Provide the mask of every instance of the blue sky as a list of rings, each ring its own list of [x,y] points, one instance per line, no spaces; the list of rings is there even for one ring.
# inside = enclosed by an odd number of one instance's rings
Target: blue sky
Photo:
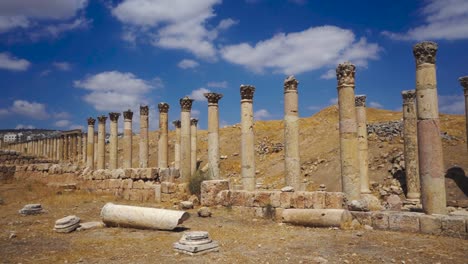
[[[299,81],[299,116],[306,117],[335,102],[337,96],[335,70],[338,63],[348,60],[357,65],[356,80],[356,94],[368,94],[368,106],[396,110],[401,108],[401,91],[415,88],[415,65],[411,46],[422,40],[434,40],[440,45],[437,57],[437,73],[440,110],[446,113],[462,113],[464,108],[463,91],[457,79],[468,74],[468,0],[321,1],[317,0],[106,0],[2,0],[0,4],[0,77],[1,83],[0,112],[0,128],[17,128],[26,127],[64,129],[86,127],[86,118],[130,108],[135,111],[134,126],[138,131],[138,106],[145,103],[150,106],[150,127],[157,129],[157,102],[170,103],[170,121],[180,117],[179,98],[188,95],[195,99],[192,114],[200,119],[199,128],[206,128],[207,104],[202,95],[205,91],[223,92],[224,98],[220,100],[220,120],[222,125],[238,123],[240,119],[240,84],[255,85],[254,106],[256,119],[283,119],[283,81],[287,75],[294,74]]]

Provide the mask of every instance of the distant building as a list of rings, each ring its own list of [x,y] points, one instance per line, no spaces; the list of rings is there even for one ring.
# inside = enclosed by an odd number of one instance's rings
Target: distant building
[[[4,135],[3,140],[3,141],[7,143],[8,142],[15,142],[17,139],[17,134],[12,133],[8,133]]]

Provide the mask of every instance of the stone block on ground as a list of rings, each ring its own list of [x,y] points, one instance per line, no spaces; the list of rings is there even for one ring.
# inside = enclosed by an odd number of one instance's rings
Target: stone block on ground
[[[212,215],[212,214],[211,210],[207,207],[201,207],[197,212],[198,216],[201,217],[211,217]]]
[[[180,240],[173,245],[174,249],[179,252],[190,255],[195,255],[206,254],[204,253],[219,251],[219,246],[218,242],[214,241],[209,237],[208,232],[202,231],[191,231],[189,232],[185,232]]]
[[[356,219],[362,226],[369,225],[367,226],[372,226],[372,214],[368,212],[350,211],[352,212],[350,212],[354,219]]]
[[[389,213],[387,212],[376,212],[372,214],[372,226],[374,229],[383,230],[387,230],[389,227]]]
[[[56,232],[63,233],[69,233],[75,230],[79,227],[80,223],[80,218],[74,215],[70,215],[70,216],[65,217],[57,220],[55,223],[54,229]]]
[[[104,228],[105,226],[106,225],[102,222],[98,221],[94,221],[92,222],[86,222],[79,224],[79,227],[75,230],[80,231],[82,231],[94,229]]]
[[[44,212],[44,211],[41,204],[28,204],[23,207],[23,208],[19,210],[19,213],[23,215],[31,215],[40,214]]]
[[[328,209],[342,209],[345,202],[345,197],[344,193],[340,192],[326,192],[325,201],[325,208]]]
[[[161,192],[167,194],[171,194],[176,192],[177,186],[175,183],[169,182],[161,182]]]
[[[229,182],[226,180],[210,180],[208,181],[203,181],[201,184],[201,204],[204,206],[211,206],[216,205],[216,197],[218,193],[224,190],[229,190]]]
[[[442,234],[448,236],[460,238],[464,238],[466,237],[466,233],[465,218],[460,216],[445,216],[441,218],[442,222]]]
[[[419,214],[417,213],[409,213],[403,212],[399,213],[391,213],[389,216],[389,228],[390,230],[406,232],[419,232]]]
[[[420,215],[419,216],[420,228],[420,232],[426,234],[436,235],[440,235],[442,230],[442,216],[440,215],[430,215],[422,214]]]

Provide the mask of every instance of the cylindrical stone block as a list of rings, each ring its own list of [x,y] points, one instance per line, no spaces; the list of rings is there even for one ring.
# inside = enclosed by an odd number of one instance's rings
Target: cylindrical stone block
[[[192,104],[194,100],[187,97],[183,97],[185,98],[180,99],[181,113],[181,156],[180,173],[182,180],[188,182],[190,178],[191,174],[191,139],[190,117]]]
[[[240,85],[241,103],[241,170],[243,189],[249,191],[254,191],[256,186],[255,171],[255,151],[254,146],[255,140],[254,135],[253,108],[253,96],[255,91],[255,87],[250,85]]]
[[[169,104],[163,102],[158,104],[159,114],[159,128],[158,151],[158,167],[162,169],[164,169],[168,167],[168,118]]]
[[[97,150],[97,164],[96,168],[99,169],[105,169],[105,144],[106,130],[106,126],[105,128],[107,117],[103,115],[98,117],[97,116],[98,122],[98,129]]]
[[[95,153],[94,144],[95,146],[94,137],[94,128],[96,119],[89,117],[87,120],[88,124],[87,137],[87,157],[86,166],[92,170],[94,169],[94,157]]]
[[[208,154],[209,170],[211,178],[215,180],[220,179],[219,156],[219,105],[219,101],[224,95],[217,93],[205,93],[204,95],[208,101]]]
[[[194,175],[196,171],[197,167],[197,127],[198,119],[192,118],[190,122],[191,128],[191,133],[190,131],[191,139],[191,175]]]
[[[175,128],[175,133],[176,135],[174,145],[174,165],[175,169],[180,169],[180,149],[181,131],[181,122],[180,120],[176,120],[172,122]]]
[[[76,135],[77,144],[76,159],[77,163],[80,163],[82,160],[82,134],[81,132]]]
[[[284,82],[284,122],[285,166],[285,181],[287,186],[291,186],[296,190],[303,190],[304,188],[301,179],[299,143],[299,126],[298,103],[298,90],[297,90],[299,82],[292,76],[288,76]]]
[[[63,159],[64,161],[68,161],[69,157],[69,135],[64,135],[64,139],[62,140],[64,140],[63,149]]]
[[[341,166],[342,189],[349,201],[354,200],[358,200],[360,197],[360,178],[358,149],[357,128],[354,87],[355,89],[355,66],[348,62],[341,64],[339,64],[336,70],[338,85],[337,84],[338,94],[339,116],[340,152]]]
[[[403,123],[404,145],[405,171],[406,175],[407,195],[407,199],[410,200],[419,201],[421,196],[420,191],[419,163],[418,156],[417,124],[416,101],[416,94],[415,90],[402,91],[403,103]]]
[[[87,163],[87,133],[83,133],[82,136],[82,163],[86,165]]]
[[[285,209],[282,214],[282,222],[283,222],[295,225],[314,227],[345,227],[351,223],[352,217],[349,211],[342,209]]]
[[[440,136],[440,129],[438,107],[436,75],[435,61],[436,61],[437,44],[433,42],[424,42],[416,44],[413,48],[413,53],[416,60],[416,100],[418,124],[417,125],[419,161],[419,171],[421,183],[421,194],[423,209],[427,214],[446,214],[446,202],[444,169],[442,147],[442,142]]]
[[[148,118],[149,110],[148,106],[140,106],[140,132],[139,153],[139,167],[142,168],[147,168],[148,166],[148,154],[149,156],[148,149],[149,144],[148,133]]]
[[[366,95],[359,95],[355,97],[355,101],[357,124],[358,147],[359,157],[360,185],[360,190],[361,194],[367,194],[371,193],[369,187],[368,162],[368,151],[367,128],[366,98]]]
[[[109,149],[109,169],[114,170],[118,168],[118,121],[120,114],[121,113],[112,112],[110,114],[109,112],[110,124],[110,128]]]
[[[133,113],[129,108],[127,111],[123,112],[124,120],[124,127],[123,148],[123,168],[132,168],[132,144],[133,140],[132,123]]]

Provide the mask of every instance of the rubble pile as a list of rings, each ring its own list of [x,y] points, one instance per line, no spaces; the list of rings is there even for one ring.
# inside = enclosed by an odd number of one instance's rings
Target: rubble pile
[[[259,141],[255,148],[256,153],[260,155],[264,155],[272,153],[276,153],[281,152],[284,148],[284,144],[282,143],[276,143],[272,141],[269,137],[264,137],[263,139]]]

